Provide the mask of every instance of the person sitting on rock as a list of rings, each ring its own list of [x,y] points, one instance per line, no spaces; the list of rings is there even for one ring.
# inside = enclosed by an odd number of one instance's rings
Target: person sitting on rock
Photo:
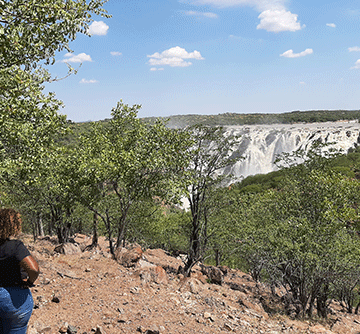
[[[34,302],[29,288],[33,285],[39,274],[39,267],[36,261],[25,246],[22,241],[10,238],[18,235],[21,231],[21,221],[20,214],[16,211],[12,209],[0,209],[0,334],[25,334],[30,317],[32,313]]]

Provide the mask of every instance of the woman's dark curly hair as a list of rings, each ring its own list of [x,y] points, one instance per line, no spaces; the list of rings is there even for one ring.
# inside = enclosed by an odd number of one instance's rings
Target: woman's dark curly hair
[[[21,226],[22,222],[19,213],[13,209],[10,209],[6,208],[4,209],[0,209],[0,240],[4,240],[10,237],[10,236],[14,236],[21,232]]]

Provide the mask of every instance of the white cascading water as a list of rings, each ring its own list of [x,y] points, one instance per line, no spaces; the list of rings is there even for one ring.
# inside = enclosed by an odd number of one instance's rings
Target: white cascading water
[[[360,144],[360,123],[353,121],[343,121],[339,122],[310,123],[302,124],[284,124],[231,126],[225,127],[226,132],[225,135],[241,135],[240,142],[233,154],[233,158],[240,158],[232,167],[225,169],[225,174],[231,174],[238,180],[249,175],[262,174],[268,173],[277,169],[274,162],[278,154],[285,152],[289,153],[299,149],[307,150],[313,142],[319,140],[323,143],[334,143],[330,147],[340,150],[344,153]]]

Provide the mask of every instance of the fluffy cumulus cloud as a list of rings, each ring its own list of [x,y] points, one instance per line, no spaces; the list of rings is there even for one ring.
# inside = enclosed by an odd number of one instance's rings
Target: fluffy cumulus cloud
[[[93,21],[91,25],[89,26],[88,33],[91,35],[96,35],[103,36],[107,34],[109,27],[107,24],[102,21]]]
[[[150,58],[149,63],[152,66],[165,66],[165,65],[173,67],[187,67],[193,64],[187,59],[193,59],[200,60],[205,59],[201,55],[199,51],[188,52],[183,48],[177,46],[166,50],[161,53],[157,52],[151,55],[146,56]]]
[[[185,2],[189,2],[196,5],[212,5],[216,7],[223,8],[227,7],[244,6],[252,6],[261,9],[271,5],[280,5],[280,6],[286,1],[282,0],[189,0],[187,1],[182,1]]]
[[[64,57],[66,58],[61,61],[61,62],[68,63],[80,63],[88,61],[88,62],[92,62],[91,56],[84,53],[81,53],[77,55],[75,55],[71,53],[66,53]]]
[[[326,26],[334,28],[336,28],[336,25],[333,23],[327,23]]]
[[[113,56],[120,56],[123,54],[120,52],[116,51],[112,51],[109,53]]]
[[[301,25],[298,19],[298,15],[294,14],[287,10],[285,5],[287,1],[285,0],[188,0],[187,2],[197,5],[212,5],[220,8],[240,6],[249,6],[254,8],[260,13],[259,17],[260,21],[256,29],[263,29],[267,31],[276,33],[286,31],[295,31],[300,30],[306,25]]]
[[[84,78],[78,83],[85,84],[93,84],[98,82],[97,80],[93,79],[88,80]]]
[[[219,18],[218,17],[218,15],[214,13],[210,12],[191,11],[184,11],[185,15],[199,17],[199,18],[202,17],[213,19]]]
[[[294,53],[292,49],[289,50],[280,55],[280,56],[288,58],[296,58],[305,56],[309,55],[313,53],[313,49],[308,48],[306,50],[299,53]]]
[[[350,69],[360,69],[360,59],[358,59],[355,64],[355,66]]]
[[[291,31],[293,32],[301,29],[302,28],[300,24],[297,20],[298,14],[293,14],[289,11],[283,10],[266,10],[261,13],[258,18],[260,19],[260,23],[257,27],[257,29],[263,29],[267,31],[276,33],[286,31]]]
[[[356,46],[354,47],[350,47],[348,48],[349,52],[360,52],[360,47]]]

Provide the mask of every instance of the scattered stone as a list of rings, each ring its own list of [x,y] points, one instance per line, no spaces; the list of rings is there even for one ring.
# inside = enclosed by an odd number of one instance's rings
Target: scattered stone
[[[149,266],[146,266],[142,265],[141,269],[137,270],[136,274],[140,277],[141,280],[145,283],[153,282],[159,284],[168,284],[168,278],[165,269],[159,266],[155,266],[155,265],[149,263]],[[146,261],[142,261],[143,263],[145,262],[146,264]]]
[[[95,330],[94,329],[95,334],[106,334],[103,329],[99,326],[97,326]]]
[[[51,300],[52,302],[56,303],[60,303],[60,298],[57,296],[53,296]]]
[[[77,332],[77,328],[71,325],[69,325],[67,329],[67,334],[76,334]]]
[[[81,253],[81,249],[80,248],[77,244],[69,243],[63,243],[65,244],[61,244],[55,247],[54,252],[61,254],[68,255],[72,255]]]
[[[211,319],[211,314],[209,312],[205,312],[204,314],[204,318],[207,319]]]
[[[244,284],[240,284],[232,282],[228,282],[225,284],[229,285],[230,289],[237,291],[240,291],[247,294],[248,293],[250,292],[247,290],[245,285]]]
[[[157,266],[154,264],[149,262],[142,259],[140,259],[136,264],[136,268],[141,269],[155,268]]]
[[[117,249],[115,252],[115,258],[117,262],[125,267],[135,267],[136,263],[141,259],[142,255],[142,251],[140,246],[136,244],[134,244],[129,246],[129,248],[122,247]]]
[[[224,329],[231,332],[231,331],[235,331],[234,330],[230,324],[225,323],[224,325]]]
[[[209,278],[210,283],[215,284],[222,285],[224,276],[223,272],[218,268],[213,266],[208,266],[200,265],[201,269],[201,272]]]
[[[136,295],[140,293],[140,289],[137,287],[133,287],[132,289],[131,287],[130,293],[131,293]]]
[[[202,283],[196,279],[191,277],[190,278],[186,277],[184,277],[181,281],[180,279],[180,284],[179,291],[182,292],[189,292],[193,294],[199,294],[202,289]]]
[[[222,286],[215,284],[208,284],[211,280],[201,272],[200,265],[193,268],[190,279],[177,274],[166,267],[167,261],[180,261],[161,250],[149,250],[131,267],[124,267],[113,260],[104,258],[101,252],[108,253],[108,242],[104,237],[101,244],[103,251],[95,249],[80,256],[66,255],[53,252],[55,245],[47,241],[37,241],[31,249],[36,251],[41,269],[38,286],[32,289],[35,306],[41,308],[34,311],[29,323],[28,334],[75,334],[136,333],[199,333],[298,334],[360,334],[360,316],[346,313],[338,302],[333,302],[328,306],[332,309],[327,322],[305,321],[299,318],[290,319],[285,308],[285,298],[281,299],[287,292],[281,287],[276,286],[276,294],[266,285],[255,282],[247,275],[239,270],[218,267],[224,276]],[[168,284],[161,283],[161,275],[165,275]],[[294,300],[288,300],[290,312],[294,304]],[[77,328],[63,324],[65,319]],[[269,313],[278,306],[281,311],[274,313]],[[177,268],[174,264],[168,264],[172,267]],[[272,299],[271,292],[276,298]],[[103,327],[96,327],[96,323]]]
[[[326,330],[323,326],[319,325],[315,325],[317,326],[310,327],[309,329],[312,334],[322,334],[331,333],[331,332]]]
[[[69,326],[65,325],[61,327],[60,326],[59,332],[62,333],[67,333],[68,327]]]
[[[226,266],[220,266],[219,268],[222,272],[224,275],[225,277],[227,275],[230,270],[230,268]]]

